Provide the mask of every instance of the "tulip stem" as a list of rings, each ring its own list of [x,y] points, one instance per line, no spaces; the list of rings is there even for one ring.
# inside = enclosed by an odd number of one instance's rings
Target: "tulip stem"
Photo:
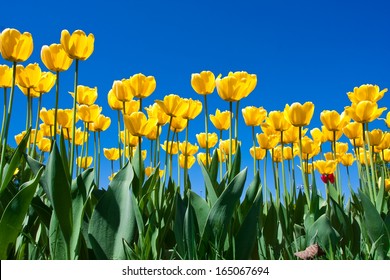
[[[93,132],[94,140],[94,156],[93,154],[94,161],[93,165],[94,167],[94,172],[95,182],[97,182],[97,159],[96,161],[97,157],[97,146],[96,131]],[[97,186],[99,186],[98,183]]]
[[[1,146],[2,146],[4,135],[4,131],[6,119],[7,113],[7,89],[8,88],[4,87],[4,94],[3,98],[4,102],[3,107],[3,118],[2,122],[1,137]]]
[[[167,136],[167,138],[165,146],[165,165],[164,180],[164,184],[165,182],[166,177],[167,171],[166,173],[168,166],[168,145],[170,133],[170,129],[172,122],[173,116],[171,115],[170,117],[168,129]]]
[[[233,105],[231,101],[229,103],[230,114],[231,124],[229,128],[229,165],[228,170],[229,174],[231,172],[232,162],[232,132],[233,110]]]
[[[86,147],[85,162],[84,160],[85,165],[84,166],[86,167],[82,168],[85,170],[87,165],[88,160],[87,162],[88,157],[89,145],[88,137],[89,133],[89,124],[87,121],[86,126],[86,133],[87,131],[86,136],[87,134],[86,141]]]
[[[125,147],[124,151],[123,160],[123,164],[127,163],[126,162],[126,155],[127,139],[127,132],[126,125],[124,125],[124,147]],[[126,103],[127,102],[123,101],[123,121],[125,124],[126,107]],[[128,146],[129,151],[130,155],[129,153],[129,157],[131,160],[132,155],[129,147]]]
[[[208,171],[209,165],[208,157],[209,153],[208,135],[208,110],[207,99],[207,95],[202,95],[204,96],[205,110],[205,124],[206,142],[206,167]]]
[[[72,179],[73,175],[73,170],[75,158],[74,159],[75,147],[75,142],[76,122],[76,106],[77,96],[78,76],[78,71],[79,59],[76,59],[75,62],[75,68],[74,87],[74,93],[73,108],[73,112],[72,129],[73,127],[72,134],[72,144],[70,162],[70,176]]]
[[[139,166],[140,174],[138,174],[139,178],[140,189],[139,189],[141,193],[141,191],[143,182],[141,182],[141,177],[142,179],[141,173],[143,172],[142,165],[142,160],[143,162],[142,155],[142,140],[141,136],[138,136],[138,150],[139,162]],[[141,98],[140,100],[142,100]]]
[[[100,131],[98,131],[98,137],[97,148],[97,152],[98,156],[97,157],[98,161],[97,168],[98,169],[97,172],[97,186],[99,189],[100,183],[100,174],[101,158],[101,150]]]
[[[367,132],[367,137],[366,137],[369,154],[369,158],[370,162],[371,172],[372,186],[374,194],[374,199],[376,199],[377,194],[377,190],[376,188],[378,180],[377,181],[376,169],[375,165],[374,165],[372,153],[374,152],[374,147],[371,148],[369,133],[368,128],[368,123],[366,129],[367,127],[366,134]]]
[[[122,157],[121,144],[120,145],[121,139],[121,135],[120,137],[121,133],[120,120],[120,110],[117,110],[118,127],[118,145],[119,155],[119,159],[120,169],[122,169],[123,165],[122,161]]]
[[[184,157],[185,155],[184,170],[184,194],[187,193],[188,187],[187,176],[188,178],[188,166],[187,168],[188,162],[188,154],[187,156],[188,148],[188,142],[189,124],[189,119],[187,119],[186,131],[185,138],[185,150]],[[179,163],[179,160],[178,161]],[[180,163],[179,164],[180,166]]]
[[[236,147],[238,144],[238,121],[239,109],[239,105],[240,101],[237,101],[236,106],[235,124],[235,135],[234,139],[236,140]]]
[[[225,157],[226,160],[226,156],[221,149],[219,149],[220,153],[219,164],[220,162],[220,173],[219,171],[220,175],[220,182],[222,181],[223,177],[223,158]],[[222,130],[219,130],[219,135],[220,133],[219,137],[220,141],[222,140],[223,132]]]
[[[290,201],[290,199],[289,194],[287,190],[286,176],[285,173],[284,156],[284,150],[283,135],[283,131],[280,131],[281,135],[281,152],[282,160],[281,158],[282,174],[282,179],[283,183],[284,195],[286,207],[286,209],[288,205]]]
[[[299,127],[299,142],[300,158],[301,172],[304,186],[304,190],[307,202],[307,204],[310,210],[310,196],[308,182],[308,177],[306,172],[304,172],[304,168],[305,169],[303,160],[302,155],[302,127]]]
[[[267,158],[268,156],[266,152],[264,160],[264,189],[265,205],[265,214],[267,214],[268,210],[268,205],[267,207],[268,202],[267,200],[268,200],[267,196],[268,192],[267,194],[268,189],[267,182],[267,177],[266,172],[267,174]]]
[[[5,163],[5,155],[7,144],[8,133],[11,116],[15,88],[16,72],[16,62],[13,62],[13,66],[12,83],[10,97],[8,105],[7,115],[5,123],[4,134],[4,138],[2,144],[0,171],[0,180],[3,180],[3,167]],[[3,189],[0,189],[0,194],[2,193]]]
[[[274,182],[276,195],[276,203],[277,211],[279,210],[280,206],[280,191],[278,175],[278,167],[277,169],[278,164],[274,159],[274,149],[275,148],[271,149],[272,166],[274,178]],[[275,167],[276,165],[276,169]]]
[[[56,74],[56,87],[55,104],[54,121],[54,126],[55,132],[54,141],[56,141],[56,137],[57,133],[56,134],[57,126],[57,116],[58,112],[59,94],[59,71],[57,71]]]
[[[38,99],[38,105],[36,121],[35,128],[35,132],[33,146],[32,153],[32,157],[35,158],[36,153],[35,149],[36,145],[38,132],[39,120],[39,116],[41,108],[42,94],[43,93],[40,93]],[[50,129],[51,129],[50,125],[49,128]]]
[[[159,163],[160,159],[160,126],[161,125],[157,124],[157,134],[155,146],[154,163],[153,167],[156,167],[158,161]]]
[[[254,178],[256,175],[256,170],[257,172],[256,167],[256,144],[255,133],[255,129],[253,125],[252,128],[252,133],[253,149],[253,166]]]

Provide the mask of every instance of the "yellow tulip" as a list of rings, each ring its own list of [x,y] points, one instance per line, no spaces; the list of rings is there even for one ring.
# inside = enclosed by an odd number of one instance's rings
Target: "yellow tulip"
[[[101,114],[100,114],[90,126],[90,130],[95,132],[99,132],[107,130],[111,123],[111,119],[110,118],[105,116]]]
[[[285,119],[284,114],[284,113],[280,111],[271,111],[270,113],[269,111],[268,117],[266,120],[266,124],[264,125],[270,125],[276,131],[284,131],[288,130],[291,126],[291,124]]]
[[[349,146],[348,148],[348,143],[340,142],[336,142],[336,150],[337,154],[340,154],[340,156],[347,153]]]
[[[285,118],[294,126],[299,127],[305,126],[309,124],[313,115],[314,111],[314,104],[311,102],[307,102],[303,104],[303,105],[297,102],[294,103],[290,105],[286,104],[284,111]]]
[[[308,174],[312,174],[313,170],[313,164],[309,163],[307,164],[303,164],[303,169],[304,173]],[[301,168],[300,165],[299,168]]]
[[[337,131],[330,131],[324,126],[322,126],[322,132],[327,141],[331,141],[332,142],[336,141],[340,139],[343,133],[341,130]]]
[[[350,139],[351,144],[355,146],[356,147],[363,147],[364,143],[363,138],[361,137],[359,137],[355,139]]]
[[[144,113],[140,112],[135,112],[130,115],[125,115],[124,118],[125,125],[128,130],[132,135],[140,137],[145,136],[151,132],[153,128],[157,125],[157,120],[155,119],[147,119],[147,118]]]
[[[170,94],[165,96],[163,100],[154,100],[167,115],[172,117],[183,116],[186,112],[188,109],[189,104],[183,99],[179,96],[174,94]]]
[[[200,165],[201,163],[205,166],[206,166],[206,153],[198,153],[197,156],[197,160]],[[211,162],[212,158],[211,160],[211,157],[209,153],[207,156],[208,161],[207,162]]]
[[[208,133],[208,147],[209,149],[214,147],[216,145],[218,141],[218,137],[216,133]],[[198,133],[200,134],[196,134],[196,136],[199,146],[204,149],[206,148],[206,133]]]
[[[345,166],[352,166],[352,165],[355,160],[354,156],[350,153],[345,153],[347,154],[342,155],[340,159],[341,164]]]
[[[12,75],[13,69],[6,65],[0,65],[0,88],[10,88],[12,85]]]
[[[26,133],[26,131],[24,131],[16,135],[15,136],[15,142],[16,142],[18,146],[25,135]],[[36,131],[35,129],[31,129],[31,130],[29,138],[29,143],[32,144],[34,143],[35,135]],[[43,134],[42,131],[38,131],[37,134],[36,143],[40,143],[38,142],[43,138]]]
[[[75,30],[71,36],[68,30],[62,30],[60,41],[63,48],[70,58],[75,59],[81,60],[85,60],[90,57],[94,50],[94,41],[95,39],[93,34],[91,33],[87,36],[84,31],[80,30]]]
[[[390,161],[390,149],[386,149],[384,150],[383,151],[383,160],[387,163],[389,163]]]
[[[149,167],[151,166],[145,168],[145,173],[147,177],[150,177],[153,173],[155,170],[155,168],[153,167]],[[159,177],[161,178],[164,174],[164,170],[159,170]]]
[[[84,169],[86,169],[92,164],[93,158],[90,156],[86,156],[88,157],[77,157],[76,161],[76,165]]]
[[[229,139],[227,140],[220,140],[219,143],[219,149],[228,156],[230,149],[230,141]],[[231,154],[234,155],[236,153],[237,143],[237,141],[234,139],[232,139],[232,150]],[[238,144],[240,144],[240,142],[238,142]]]
[[[192,167],[196,160],[195,156],[191,155],[192,156],[187,156],[187,165],[185,165],[186,159],[185,161],[186,156],[182,154],[180,154],[179,157],[179,164],[181,168],[185,168],[190,169]]]
[[[385,186],[385,191],[390,192],[390,179],[385,179],[384,188]]]
[[[368,157],[369,153],[370,152],[366,151],[364,152],[362,149],[359,153],[358,157],[360,164],[365,165],[370,165],[371,163],[369,155]],[[366,156],[363,154],[366,153]],[[367,162],[366,160],[367,158]]]
[[[125,81],[126,80],[120,81],[118,80],[113,82],[112,89],[111,89],[113,93],[120,102],[127,102],[133,99],[133,96],[128,85]]]
[[[285,160],[292,160],[297,154],[298,153],[294,153],[293,149],[290,147],[283,147],[283,156]]]
[[[320,115],[320,119],[323,124],[326,128],[327,130],[332,131],[341,131],[349,122],[350,121],[350,117],[344,112],[340,114],[338,112],[334,110],[331,111],[327,110],[323,110]]]
[[[269,135],[262,133],[260,134],[256,134],[256,137],[259,144],[262,149],[269,150],[274,148],[279,142],[279,136],[274,134],[273,135]]]
[[[89,134],[87,133],[86,135],[84,131],[81,131],[81,128],[77,128],[75,132],[75,142],[74,140],[75,145],[80,146],[87,142],[89,138]],[[72,132],[73,131],[69,130],[69,135],[67,135],[69,140],[70,139],[73,143],[72,138]]]
[[[386,116],[385,122],[388,128],[390,128],[390,112],[388,112]]]
[[[119,101],[116,96],[113,90],[114,89],[110,89],[108,95],[107,94],[108,103],[111,109],[116,110],[122,110],[123,108],[123,102]]]
[[[54,85],[56,80],[56,76],[51,72],[41,72],[41,76],[38,82],[34,87],[33,90],[39,93],[46,93],[50,91]]]
[[[46,125],[45,123],[41,123],[39,126],[43,136],[46,137],[53,137],[55,134],[60,132],[60,130],[55,131],[54,126],[55,125]]]
[[[71,65],[73,61],[67,54],[61,44],[51,44],[50,46],[44,45],[41,49],[41,59],[45,66],[50,70],[54,72],[60,72],[68,70]]]
[[[280,145],[279,145],[274,148],[275,149],[269,150],[269,152],[272,157],[272,161],[278,163],[282,162],[282,150]]]
[[[355,122],[362,123],[367,123],[371,122],[379,117],[387,108],[383,107],[384,108],[378,108],[378,106],[376,102],[366,101],[360,101],[360,102],[356,104],[354,103],[350,106],[345,107],[345,111]]]
[[[87,123],[91,123],[95,121],[100,114],[102,110],[102,108],[95,104],[94,104],[90,106],[84,105],[78,105],[77,110],[77,114],[79,118],[83,121]]]
[[[28,96],[32,98],[38,98],[41,94],[42,93],[37,92],[32,88],[26,88],[22,87],[19,85],[17,85],[20,90],[21,90],[24,95],[28,97]]]
[[[158,138],[156,137],[160,135],[162,130],[160,126],[158,132],[157,129],[157,124],[151,131],[150,133],[146,135],[146,138],[150,140],[155,140]]]
[[[316,151],[316,147],[319,147],[319,143],[315,142],[307,136],[306,136],[302,138],[302,153],[305,154],[311,154],[315,152]]]
[[[346,137],[347,137],[350,139],[355,139],[363,136],[363,131],[362,124],[357,122],[353,122],[348,124],[342,129]]]
[[[212,93],[214,91],[215,87],[215,78],[214,74],[210,71],[203,71],[200,73],[193,73],[191,76],[191,85],[195,92],[196,92],[201,95],[208,95]]]
[[[322,160],[318,160],[314,162],[314,167],[318,170],[320,174],[332,174],[335,172],[337,165],[337,161],[335,160],[328,160],[326,161]]]
[[[165,113],[157,103],[152,104],[154,105],[150,105],[150,106],[145,108],[146,112],[147,112],[148,118],[152,118],[157,119],[157,121],[160,126],[164,125],[169,122],[169,116],[166,114]]]
[[[109,149],[103,148],[103,153],[106,158],[106,159],[111,160],[118,160],[120,156],[119,151],[119,149],[117,148],[113,148]]]
[[[374,103],[381,99],[384,95],[385,92],[387,92],[387,88],[380,91],[378,86],[376,85],[368,84],[364,84],[359,87],[355,87],[353,92],[349,92],[347,93],[348,97],[352,103],[356,103],[356,104],[362,101],[370,101]]]
[[[371,146],[379,146],[382,141],[383,135],[383,131],[379,129],[375,129],[373,130],[368,132],[369,141]]]
[[[389,148],[390,146],[390,133],[385,133],[382,138],[381,143],[380,141],[379,145],[375,146],[375,148],[377,151],[378,152]]]
[[[215,115],[210,114],[210,119],[213,125],[219,130],[228,130],[231,124],[231,113],[228,111],[224,111],[222,112],[218,109],[216,109]]]
[[[264,159],[267,150],[265,149],[263,149],[259,147],[255,147],[255,150],[254,147],[251,147],[250,150],[250,155],[256,159],[256,160],[260,160]]]
[[[253,91],[256,86],[257,82],[257,76],[254,74],[249,74],[246,72],[236,72],[234,73],[230,72],[229,75],[223,78],[219,77],[215,80],[218,94],[223,100],[231,102],[235,102],[240,100],[246,97]]]
[[[291,126],[288,130],[284,131],[283,136],[283,144],[289,144],[298,142],[299,134],[299,127]],[[301,133],[303,137],[306,134],[307,130],[308,129],[302,129]]]
[[[262,107],[257,108],[257,107],[252,106],[248,106],[242,109],[242,113],[244,120],[245,124],[248,126],[258,126],[262,123],[263,123],[266,118],[267,114],[267,111]]]
[[[187,124],[188,120],[181,117],[173,117],[172,120],[170,128],[173,132],[180,132],[184,130],[187,126]]]
[[[54,109],[46,110],[46,109],[44,106],[40,111],[39,116],[43,123],[50,126],[54,126],[54,117],[55,111]]]
[[[0,34],[0,52],[3,58],[6,60],[14,62],[21,62],[25,61],[29,58],[32,53],[33,49],[33,38],[29,32],[24,32],[22,35],[18,30],[10,28],[5,28]]]
[[[72,124],[73,116],[72,109],[58,109],[57,112],[57,124],[63,128],[71,128]],[[77,118],[77,115],[76,116]],[[78,121],[78,118],[77,119]]]
[[[227,156],[226,154],[222,152],[219,148],[216,148],[215,151],[218,155],[218,162],[226,162]]]
[[[192,120],[194,119],[201,113],[202,109],[202,102],[201,102],[198,100],[194,100],[190,98],[189,99],[185,99],[185,103],[186,101],[188,103],[188,107],[187,111],[181,116],[185,119]]]
[[[199,148],[200,147],[195,144],[192,144],[188,142],[184,141],[179,144],[179,148],[180,152],[184,155],[192,156],[198,152]]]
[[[125,144],[124,141],[125,132],[123,131],[120,132],[120,136],[122,143],[126,146],[134,147],[138,146],[139,142],[139,137],[135,136],[133,136],[127,129],[126,142]],[[142,139],[141,140],[142,142]]]
[[[135,112],[138,112],[140,108],[140,101],[138,100],[131,100],[126,102],[125,103],[125,115],[130,115]],[[123,111],[122,112],[123,114]]]
[[[97,89],[97,87],[91,88],[87,86],[79,85],[77,87],[77,98],[76,102],[81,105],[81,104],[90,106],[91,105],[95,102],[98,96]],[[74,94],[73,92],[69,92],[69,93],[74,99]]]
[[[156,87],[156,82],[155,77],[151,76],[147,76],[147,77],[141,73],[132,76],[127,80],[125,81],[128,83],[131,93],[133,96],[141,99],[150,96],[154,91]]]
[[[20,86],[26,88],[34,88],[38,83],[41,77],[41,69],[37,63],[32,63],[34,64],[29,64],[25,67],[21,65],[17,65],[16,70],[16,83]]]
[[[40,140],[37,145],[38,149],[42,152],[50,152],[51,146],[51,140],[47,138],[44,138],[40,139]]]
[[[178,154],[179,148],[179,146],[177,142],[168,141],[168,145],[166,140],[163,144],[161,144],[162,149],[167,153],[173,155]],[[166,150],[167,147],[167,152]]]
[[[130,151],[133,159],[136,154],[137,152],[137,149],[134,149],[134,147],[130,147],[130,148],[129,150],[129,147],[125,147],[125,148],[124,152],[126,157],[129,158],[130,156]],[[147,150],[141,150],[141,154],[142,160],[145,160],[147,156]]]
[[[327,140],[327,138],[322,131],[318,128],[315,128],[311,130],[310,133],[314,141],[322,143],[325,143]]]

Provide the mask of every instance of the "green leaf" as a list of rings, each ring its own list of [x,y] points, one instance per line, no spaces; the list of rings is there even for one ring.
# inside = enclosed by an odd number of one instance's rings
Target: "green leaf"
[[[315,243],[318,243],[321,248],[328,251],[333,250],[334,253],[337,244],[339,240],[339,236],[332,226],[326,214],[321,215],[311,226],[308,231],[307,236],[307,242],[311,242],[308,245]]]
[[[191,260],[195,259],[197,248],[195,240],[196,240],[195,234],[196,230],[194,219],[194,211],[192,206],[190,202],[190,200],[188,200],[188,204],[187,209],[185,213],[184,220],[184,235],[187,252],[188,253],[187,258]]]
[[[385,224],[383,220],[375,207],[370,200],[364,193],[359,190],[359,193],[361,200],[364,212],[364,216],[363,225],[366,229],[372,244],[376,244],[376,258],[381,259],[385,259],[388,253],[389,249],[389,242],[390,236]]]
[[[236,249],[236,254],[235,259],[250,259],[257,237],[258,222],[260,215],[262,211],[262,204],[263,200],[262,193],[262,188],[258,188],[256,197],[252,203],[250,208],[241,225],[237,235],[235,239]]]
[[[145,177],[143,160],[141,154],[141,159],[140,156],[139,150],[140,146],[138,145],[135,152],[134,156],[131,161],[134,171],[134,177],[132,186],[133,188],[133,193],[137,196],[135,197],[139,197],[141,196],[142,186],[144,182]]]
[[[73,226],[73,230],[71,238],[70,249],[70,255],[71,259],[78,259],[79,251],[79,239],[80,239],[83,220],[85,209],[94,187],[94,173],[92,169],[88,169],[74,179],[72,183],[72,192]]]
[[[278,233],[278,217],[276,209],[274,204],[272,200],[271,199],[271,204],[267,214],[263,229],[263,234],[265,242],[267,245],[271,245],[273,247],[277,247],[278,245],[278,241],[277,237]]]
[[[46,227],[48,230],[50,227],[50,222],[52,213],[52,209],[42,202],[41,198],[37,196],[36,196],[32,199],[31,204],[31,205],[38,215],[38,216],[40,220]]]
[[[3,176],[0,189],[0,195],[1,195],[13,177],[16,169],[19,165],[25,152],[27,146],[27,142],[29,138],[30,132],[30,128],[26,133],[24,137],[19,144],[11,158],[10,163],[5,165],[3,171]]]
[[[175,217],[174,224],[173,228],[177,245],[177,250],[179,254],[182,258],[185,256],[186,252],[185,248],[184,235],[184,218],[186,211],[186,206],[179,193],[176,193],[175,200]]]
[[[331,223],[334,228],[339,232],[342,237],[341,243],[345,245],[348,245],[353,237],[352,231],[352,227],[350,221],[350,220],[341,207],[336,201],[331,198],[330,198],[333,206],[332,211],[333,215],[331,217]]]
[[[218,171],[219,162],[218,159],[218,153],[215,151],[213,154],[211,162],[209,167],[209,171],[210,177],[213,183],[217,181]]]
[[[69,171],[69,166],[68,159],[65,142],[63,131],[61,129],[60,144],[60,152],[63,165],[63,166],[67,167],[65,169],[65,174],[67,178],[68,181],[71,181],[71,179]]]
[[[227,232],[229,226],[236,206],[239,201],[242,194],[246,178],[247,172],[247,168],[242,171],[234,178],[221,195],[211,209],[202,235],[202,240],[207,243],[214,244],[219,244],[219,246],[223,246],[224,242]]]
[[[250,184],[246,192],[244,200],[240,206],[239,212],[240,216],[240,218],[242,221],[244,216],[245,217],[252,206],[260,188],[260,179],[259,172],[257,171],[254,178]]]
[[[68,253],[68,245],[64,238],[63,233],[61,230],[60,226],[59,221],[56,215],[52,215],[51,218],[49,232],[49,245],[51,258],[54,260],[66,260],[70,258],[69,254]]]
[[[20,190],[14,197],[7,206],[4,211],[0,221],[0,259],[7,259],[8,251],[16,241],[16,237],[17,238],[22,228],[22,225],[27,213],[32,199],[34,195],[40,178],[43,171],[42,168],[39,173],[35,176],[35,178],[27,182],[22,185]]]
[[[72,233],[73,229],[73,220],[72,207],[70,183],[66,175],[66,168],[63,164],[61,157],[56,144],[55,144],[49,157],[48,161],[47,166],[43,175],[42,179],[47,188],[47,194],[53,208],[54,212],[58,219],[59,224],[65,240],[69,247]]]
[[[89,238],[97,259],[123,259],[126,257],[123,242],[132,243],[136,229],[136,221],[131,199],[130,194],[130,188],[134,175],[133,168],[129,161],[117,174],[110,184],[107,191],[102,197],[96,206],[91,218],[89,226]]]
[[[241,151],[240,144],[238,144],[238,146],[236,150],[236,153],[233,160],[231,172],[229,173],[228,182],[230,183],[239,173],[241,169]]]
[[[212,180],[209,174],[203,164],[201,163],[200,165],[203,176],[204,182],[206,187],[207,195],[207,200],[210,204],[211,206],[214,205],[218,198],[216,193],[215,190],[216,186],[213,185],[216,184],[216,181],[212,181]]]
[[[210,210],[210,208],[206,201],[201,197],[195,193],[191,191],[190,190],[189,200],[190,198],[191,206],[193,207],[196,218],[196,220],[198,224],[198,234],[200,238],[200,235],[199,230],[203,230],[206,224],[207,220]]]

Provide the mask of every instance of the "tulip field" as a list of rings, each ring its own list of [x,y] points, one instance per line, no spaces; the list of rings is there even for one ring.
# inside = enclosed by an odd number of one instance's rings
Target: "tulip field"
[[[30,33],[7,28],[0,33],[0,87],[4,91],[1,129],[0,200],[0,259],[33,260],[92,260],[97,259],[166,260],[222,260],[226,259],[295,260],[299,259],[364,260],[390,259],[390,111],[380,103],[387,90],[371,84],[357,85],[346,94],[349,100],[343,112],[333,110],[315,111],[315,104],[309,101],[302,104],[292,101],[279,110],[270,111],[258,104],[240,107],[240,102],[255,90],[258,76],[243,71],[231,72],[225,76],[207,71],[192,74],[188,80],[193,90],[191,98],[184,98],[176,94],[167,94],[161,99],[152,98],[156,87],[156,78],[140,73],[113,81],[106,98],[115,118],[108,117],[97,100],[97,88],[85,86],[79,78],[79,64],[86,64],[94,51],[95,37],[81,30],[61,32],[58,43],[40,46],[40,62],[28,62],[36,47]],[[59,99],[65,88],[72,88],[73,107],[64,108]],[[15,115],[15,99],[21,96],[27,101],[26,115]],[[208,111],[211,97],[225,104],[228,110]],[[65,86],[60,78],[64,71],[74,71],[74,84]],[[49,92],[56,98],[52,108],[42,107],[42,101]],[[110,126],[112,133],[109,147],[101,146],[101,138]],[[199,165],[202,177],[195,179],[190,169]],[[244,123],[251,131],[251,135],[240,135],[239,130]],[[20,134],[10,135],[10,126],[20,126]],[[109,182],[101,176],[103,168],[110,170]],[[320,119],[321,127],[310,126],[313,117]],[[194,125],[194,119],[201,119],[205,126]],[[381,131],[378,124],[388,129]]]

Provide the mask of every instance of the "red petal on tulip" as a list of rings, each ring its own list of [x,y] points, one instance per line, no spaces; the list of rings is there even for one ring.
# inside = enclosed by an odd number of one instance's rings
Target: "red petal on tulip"
[[[328,174],[328,178],[331,183],[334,184],[335,180],[334,174]]]
[[[326,174],[322,174],[321,176],[321,180],[326,184],[328,183],[328,175]]]

